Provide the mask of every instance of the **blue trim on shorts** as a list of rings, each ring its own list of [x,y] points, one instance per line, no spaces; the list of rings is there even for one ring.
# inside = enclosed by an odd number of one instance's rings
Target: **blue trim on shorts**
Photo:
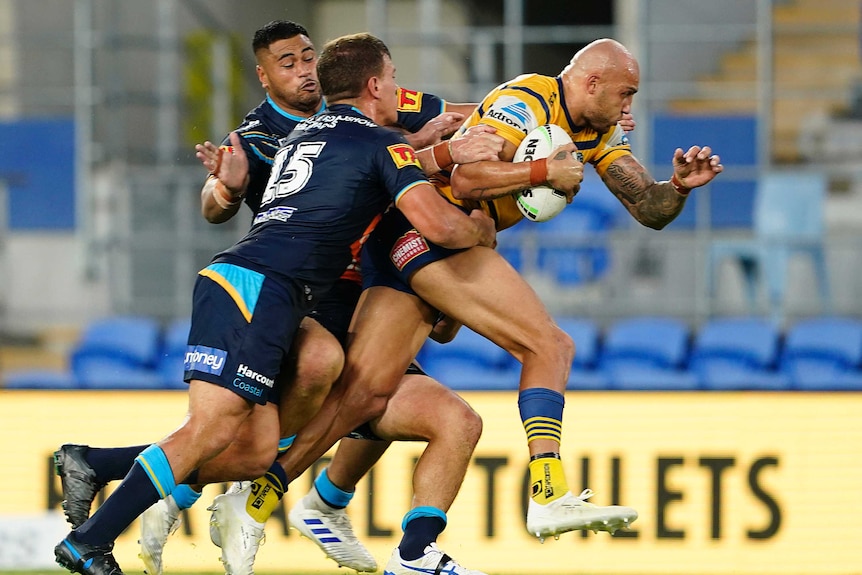
[[[228,263],[215,263],[204,268],[214,271],[223,277],[230,285],[234,287],[251,314],[253,313],[257,303],[265,277],[262,273]]]

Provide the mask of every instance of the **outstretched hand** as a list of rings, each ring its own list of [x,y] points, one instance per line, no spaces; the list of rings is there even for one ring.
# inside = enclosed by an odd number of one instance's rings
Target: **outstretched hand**
[[[230,190],[243,190],[249,170],[248,159],[241,146],[240,136],[235,132],[231,132],[229,136],[231,146],[217,146],[209,141],[195,145],[196,156],[209,173],[217,178]]]
[[[713,155],[710,147],[691,146],[685,153],[680,147],[675,150],[673,158],[673,166],[674,174],[679,182],[685,187],[690,189],[705,185],[711,181],[717,174],[722,172],[723,168],[718,155]]]
[[[463,122],[465,117],[463,114],[455,112],[444,112],[430,120],[418,131],[412,134],[405,134],[405,139],[417,150],[439,143],[443,138],[455,132]]]

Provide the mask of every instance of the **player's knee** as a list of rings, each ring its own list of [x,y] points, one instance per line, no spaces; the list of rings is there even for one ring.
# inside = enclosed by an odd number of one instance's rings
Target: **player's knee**
[[[571,336],[561,329],[556,327],[554,337],[556,345],[554,347],[559,355],[559,358],[564,365],[570,366],[574,358],[575,352],[575,344]]]
[[[481,436],[483,428],[483,422],[481,416],[466,404],[459,415],[462,427],[461,434],[464,443],[471,445],[475,448]]]
[[[304,398],[323,397],[328,393],[332,385],[340,374],[344,364],[344,352],[336,340],[331,341],[321,340],[313,342],[302,349],[297,362],[297,369],[293,384],[296,388],[296,392]]]
[[[348,388],[341,406],[341,412],[349,414],[350,418],[356,420],[358,425],[383,415],[386,410],[390,398],[395,391],[401,378],[401,375],[392,376],[384,366],[359,364],[350,366],[345,369],[342,381],[347,382]]]

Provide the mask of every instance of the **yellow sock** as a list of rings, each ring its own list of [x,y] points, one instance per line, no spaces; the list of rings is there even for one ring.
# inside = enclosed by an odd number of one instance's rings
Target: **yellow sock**
[[[246,505],[246,510],[251,517],[260,523],[265,523],[277,506],[282,497],[284,492],[283,488],[274,481],[268,475],[260,478],[252,482]]]
[[[537,504],[546,504],[562,496],[569,490],[565,477],[563,466],[558,454],[550,453],[541,454],[529,462],[529,467],[531,483],[531,497]]]

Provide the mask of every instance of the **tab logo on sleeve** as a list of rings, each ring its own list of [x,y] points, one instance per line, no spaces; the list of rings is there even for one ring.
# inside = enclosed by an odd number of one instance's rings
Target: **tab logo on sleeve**
[[[404,89],[399,87],[397,95],[398,99],[398,111],[403,112],[419,112],[421,108],[422,93],[416,91]]]
[[[414,149],[409,144],[394,144],[387,147],[387,149],[397,168],[400,169],[406,166],[413,165],[421,169],[421,166],[416,156]]]

